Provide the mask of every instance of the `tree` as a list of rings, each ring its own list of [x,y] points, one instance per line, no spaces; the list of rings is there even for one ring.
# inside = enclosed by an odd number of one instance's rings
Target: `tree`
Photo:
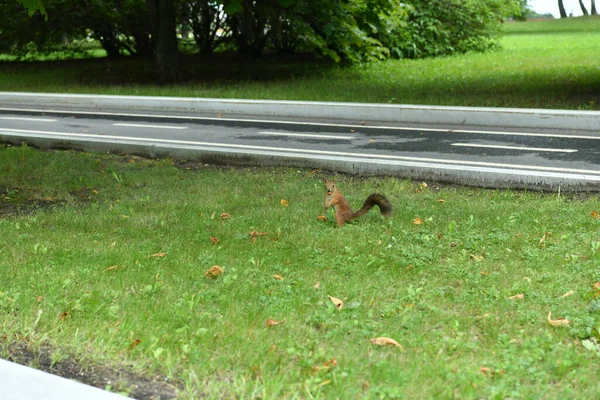
[[[157,81],[162,84],[177,82],[181,80],[182,75],[180,54],[178,48],[178,42],[176,32],[176,12],[173,0],[146,0],[152,31],[152,37],[154,45],[155,71]]]
[[[567,15],[564,7],[563,0],[558,0],[558,5],[560,14],[560,18],[567,18]]]
[[[583,0],[579,0],[579,3],[583,13],[585,16],[589,15],[589,14],[583,2]]]
[[[591,15],[596,15],[598,14],[595,6],[595,0],[591,0]]]

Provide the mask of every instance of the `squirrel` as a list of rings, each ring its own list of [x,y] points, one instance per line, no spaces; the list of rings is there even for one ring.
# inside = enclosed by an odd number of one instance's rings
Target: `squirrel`
[[[323,216],[329,207],[333,207],[335,211],[335,218],[339,228],[347,222],[352,220],[366,213],[375,205],[379,206],[380,211],[383,216],[390,217],[392,212],[392,207],[388,199],[383,195],[378,193],[374,193],[367,197],[360,210],[353,212],[348,201],[337,188],[333,181],[326,178],[325,177],[324,182],[326,190],[324,204]]]

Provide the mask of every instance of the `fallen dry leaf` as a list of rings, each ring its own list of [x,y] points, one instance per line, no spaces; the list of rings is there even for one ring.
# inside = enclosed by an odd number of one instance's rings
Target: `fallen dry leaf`
[[[370,143],[372,143],[377,142],[373,139],[370,139],[369,142]]]
[[[567,292],[562,295],[561,297],[564,298],[568,297],[574,294],[574,292],[575,291],[571,290]]]
[[[220,218],[223,219],[227,219],[231,218],[231,214],[224,212],[221,215],[220,213]]]
[[[210,239],[211,242],[215,244],[218,244],[220,241],[217,237],[211,236]]]
[[[315,366],[312,367],[314,371],[329,370],[333,367],[337,366],[337,360],[335,359],[331,359],[333,360],[326,361],[323,365],[319,365]]]
[[[266,325],[270,327],[271,326],[275,326],[283,323],[287,320],[285,319],[279,321],[272,319],[267,319],[266,324]]]
[[[281,199],[280,202],[281,205],[285,207],[288,207],[289,206],[289,202],[285,199]]]
[[[402,350],[404,350],[402,346],[395,340],[391,338],[387,337],[379,337],[371,339],[370,338],[370,343],[381,346],[385,345],[389,345],[397,347]]]
[[[70,312],[68,311],[66,311],[64,312],[59,315],[59,319],[61,320],[65,320],[70,314]]]
[[[418,225],[423,224],[423,220],[420,218],[418,217],[413,220],[413,224],[414,224]]]
[[[507,298],[511,300],[524,299],[524,294],[522,293],[517,294],[509,297]]]
[[[547,232],[544,232],[543,236],[541,238],[538,243],[540,245],[545,241],[547,236]]]
[[[136,339],[132,341],[129,345],[129,349],[131,350],[140,344],[141,340],[140,339]]]
[[[213,266],[206,271],[205,276],[206,276],[213,279],[217,278],[220,275],[224,273],[223,268],[217,265],[216,265],[214,266]]]
[[[316,169],[312,171],[307,175],[310,177],[319,172],[321,171],[318,169]]]
[[[318,290],[319,289],[321,284],[320,285],[320,281],[319,281],[313,286],[315,290]]]
[[[250,231],[249,234],[250,237],[254,237],[265,236],[269,234],[268,232]]]
[[[591,212],[591,214],[592,218],[597,219],[599,219],[600,217],[600,213],[596,212],[598,211],[595,211],[595,210]]]
[[[569,324],[571,322],[567,319],[560,318],[555,320],[551,319],[551,312],[549,312],[547,319],[549,324],[550,324],[553,326],[565,326]]]
[[[44,299],[43,296],[37,296],[37,303],[41,303],[43,300]]]
[[[436,201],[439,203],[445,203],[446,201],[447,200],[441,198]]]
[[[166,256],[168,254],[164,252],[159,252],[146,257],[147,258],[162,258]]]
[[[344,304],[343,301],[337,298],[328,295],[329,300],[333,303],[338,310],[340,310],[342,309]]]
[[[600,282],[596,282],[593,286],[593,289],[596,290],[600,289]]]
[[[480,370],[481,373],[487,376],[488,375],[491,373],[491,369],[488,367],[481,367]]]
[[[284,279],[281,275],[277,274],[273,275],[273,278],[279,280],[283,281]]]
[[[122,266],[118,265],[115,265],[111,266],[105,269],[104,272],[105,272],[118,269],[121,268],[125,268]]]
[[[327,221],[327,218],[323,215],[319,215],[317,218],[322,221],[325,222]]]

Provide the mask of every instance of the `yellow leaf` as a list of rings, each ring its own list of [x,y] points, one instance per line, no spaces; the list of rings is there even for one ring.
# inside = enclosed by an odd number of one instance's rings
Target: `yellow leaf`
[[[205,276],[206,276],[213,279],[217,278],[220,275],[224,273],[223,268],[217,265],[216,265],[214,266],[213,266],[206,271]]]
[[[323,215],[319,215],[317,218],[322,221],[325,222],[327,221],[327,218]]]
[[[476,262],[480,262],[484,260],[485,258],[485,256],[483,255],[478,255],[470,254],[470,258],[474,261]]]
[[[388,345],[394,346],[399,348],[400,350],[404,350],[402,346],[395,340],[391,338],[387,337],[379,337],[371,339],[370,338],[370,343],[381,346]]]
[[[275,326],[283,323],[287,320],[285,319],[279,321],[272,319],[267,319],[266,324],[267,326],[272,327],[270,326]]]
[[[313,286],[315,290],[318,290],[319,289],[321,284],[320,285],[320,281],[319,281]]]
[[[285,279],[280,275],[277,274],[273,275],[273,279],[274,277],[275,279],[283,281]]]
[[[547,319],[549,324],[550,324],[553,326],[565,326],[569,324],[571,322],[567,319],[560,318],[555,320],[551,319],[551,312],[549,312]]]
[[[167,254],[164,252],[159,252],[146,257],[147,258],[162,258],[166,256]]]
[[[343,301],[337,298],[328,295],[329,300],[333,303],[338,310],[341,310],[343,307]]]
[[[524,294],[522,293],[517,294],[509,297],[507,298],[511,300],[524,299]]]
[[[281,199],[280,202],[281,205],[285,207],[286,207],[290,204],[289,203],[286,199]]]
[[[423,220],[420,218],[418,217],[413,220],[413,224],[414,224],[418,225],[423,224]]]
[[[575,291],[571,290],[567,292],[562,295],[561,297],[564,298],[568,297],[574,294],[574,292]]]
[[[446,201],[447,200],[441,198],[436,201],[439,203],[445,203]]]
[[[221,220],[222,219],[227,219],[231,218],[231,214],[224,212],[220,215]]]

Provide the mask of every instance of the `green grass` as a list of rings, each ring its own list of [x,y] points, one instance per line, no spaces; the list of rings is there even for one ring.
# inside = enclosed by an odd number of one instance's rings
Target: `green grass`
[[[391,61],[345,68],[300,57],[271,56],[261,60],[247,59],[226,55],[204,58],[191,56],[186,59],[185,84],[161,87],[152,84],[152,66],[149,60],[104,60],[33,63],[5,63],[0,66],[0,91],[27,91],[206,97],[417,104],[582,109],[600,110],[600,67],[597,56],[600,52],[600,17],[559,20],[506,23],[500,50],[484,54],[470,54],[436,59]]]
[[[594,398],[600,389],[597,373],[600,332],[599,299],[594,297],[593,284],[600,280],[599,222],[591,213],[599,208],[596,197],[577,199],[548,194],[416,185],[404,180],[338,178],[338,185],[355,207],[373,190],[387,194],[396,210],[388,221],[373,212],[342,228],[316,219],[322,211],[323,186],[315,173],[292,169],[179,168],[171,161],[5,147],[0,149],[0,204],[4,208],[39,202],[45,206],[30,213],[0,217],[0,356],[7,357],[7,345],[15,340],[54,348],[56,360],[70,354],[89,364],[101,364],[148,375],[164,375],[179,383],[181,399],[202,396],[209,398]],[[368,339],[383,336],[397,340],[405,349],[373,346]],[[553,327],[546,320],[548,313],[571,320],[569,326]],[[224,274],[213,280],[204,275],[212,265],[223,266]],[[341,298],[347,305],[338,312],[326,296]],[[267,328],[269,318],[286,322]],[[250,231],[269,233],[251,239]],[[508,298],[523,292],[522,301]],[[166,257],[147,257],[165,251]]]

